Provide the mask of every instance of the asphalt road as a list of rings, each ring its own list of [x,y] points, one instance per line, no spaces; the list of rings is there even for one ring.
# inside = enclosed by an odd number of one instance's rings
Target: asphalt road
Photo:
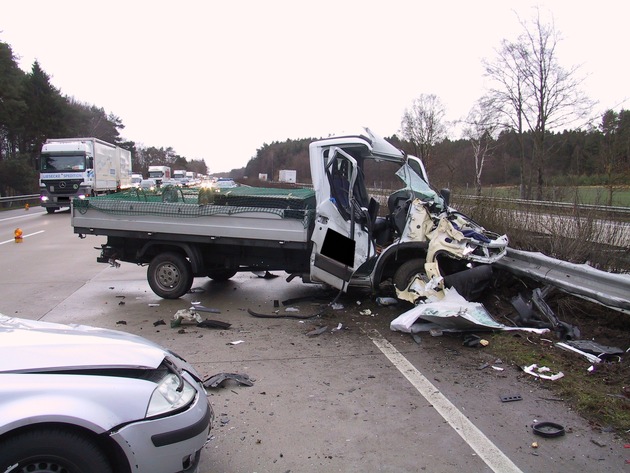
[[[485,350],[462,347],[460,334],[435,337],[424,335],[418,344],[408,335],[390,331],[389,322],[404,310],[398,306],[377,307],[367,294],[355,293],[340,298],[343,309],[327,309],[322,316],[303,320],[292,318],[256,318],[246,310],[281,316],[308,316],[320,312],[322,301],[329,301],[334,295],[317,286],[285,281],[285,274],[276,273],[274,278],[262,278],[249,272],[240,274],[224,284],[197,278],[192,291],[180,300],[161,300],[152,293],[146,281],[146,268],[125,264],[118,269],[96,262],[97,248],[105,238],[90,236],[82,240],[72,233],[68,211],[48,215],[38,208],[0,212],[0,312],[6,315],[56,322],[88,324],[136,333],[169,347],[193,363],[205,377],[220,373],[245,373],[256,381],[250,388],[231,381],[208,392],[216,415],[213,433],[202,458],[201,472],[455,472],[630,472],[625,461],[630,452],[610,434],[595,430],[551,394],[543,384],[504,362],[491,358]],[[212,310],[203,317],[230,323],[230,329],[197,328],[194,324],[171,328],[170,322],[177,310],[189,308],[195,301]],[[545,438],[533,435],[531,425],[538,421],[562,423],[568,434],[559,438]],[[22,243],[14,243],[13,231],[20,227],[25,237]],[[501,395],[521,395],[521,401],[501,402]],[[309,332],[327,325],[323,334],[308,336]],[[373,315],[360,315],[368,307]],[[282,301],[298,298],[285,306]]]

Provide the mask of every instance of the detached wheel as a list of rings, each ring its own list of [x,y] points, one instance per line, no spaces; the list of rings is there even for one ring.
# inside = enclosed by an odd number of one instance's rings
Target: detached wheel
[[[393,278],[393,283],[398,290],[403,291],[408,287],[418,274],[422,277],[427,278],[424,266],[426,261],[422,258],[416,258],[408,261],[402,264],[396,271]]]
[[[26,473],[30,472],[39,473],[114,473],[104,453],[92,442],[83,436],[58,429],[51,429],[29,432],[4,440],[0,445],[0,471],[15,473]]]
[[[236,271],[224,269],[219,270],[208,270],[207,276],[214,281],[221,282],[227,281],[235,275]]]
[[[192,286],[193,280],[192,268],[190,262],[182,255],[178,253],[167,252],[160,254],[153,258],[148,268],[147,277],[150,286],[154,293],[159,296],[166,299],[176,299],[182,296],[188,292]]]

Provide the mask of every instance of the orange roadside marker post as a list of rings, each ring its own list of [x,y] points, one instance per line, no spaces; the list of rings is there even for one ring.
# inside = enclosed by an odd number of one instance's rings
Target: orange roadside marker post
[[[30,205],[28,204],[29,203],[25,204],[25,209],[27,212],[30,208]]]
[[[15,243],[22,243],[23,241],[23,233],[21,229],[20,228],[16,228],[14,232],[14,235]]]

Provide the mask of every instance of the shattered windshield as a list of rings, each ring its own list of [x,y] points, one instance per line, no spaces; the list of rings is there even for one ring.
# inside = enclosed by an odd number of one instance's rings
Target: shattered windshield
[[[85,155],[42,155],[41,164],[41,171],[46,172],[60,172],[85,171]]]
[[[441,196],[431,188],[431,186],[414,171],[412,167],[405,163],[395,174],[405,183],[406,187],[412,190],[415,196],[425,202],[433,202],[438,205],[438,207],[444,208],[444,202]]]

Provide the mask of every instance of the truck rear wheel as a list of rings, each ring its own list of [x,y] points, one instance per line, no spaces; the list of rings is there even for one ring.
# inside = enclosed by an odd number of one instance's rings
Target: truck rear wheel
[[[57,210],[58,210],[58,207],[46,207],[46,211],[48,214],[52,214],[53,213]]]
[[[150,286],[154,293],[159,296],[166,299],[176,299],[182,296],[188,292],[192,286],[193,280],[193,274],[190,262],[182,255],[178,253],[169,252],[156,255],[149,265],[147,272],[147,278]]]
[[[418,258],[407,261],[400,266],[396,271],[393,278],[393,282],[396,288],[400,291],[406,290],[413,280],[418,274],[426,279],[426,273],[424,267],[425,263],[425,259],[421,258]]]

